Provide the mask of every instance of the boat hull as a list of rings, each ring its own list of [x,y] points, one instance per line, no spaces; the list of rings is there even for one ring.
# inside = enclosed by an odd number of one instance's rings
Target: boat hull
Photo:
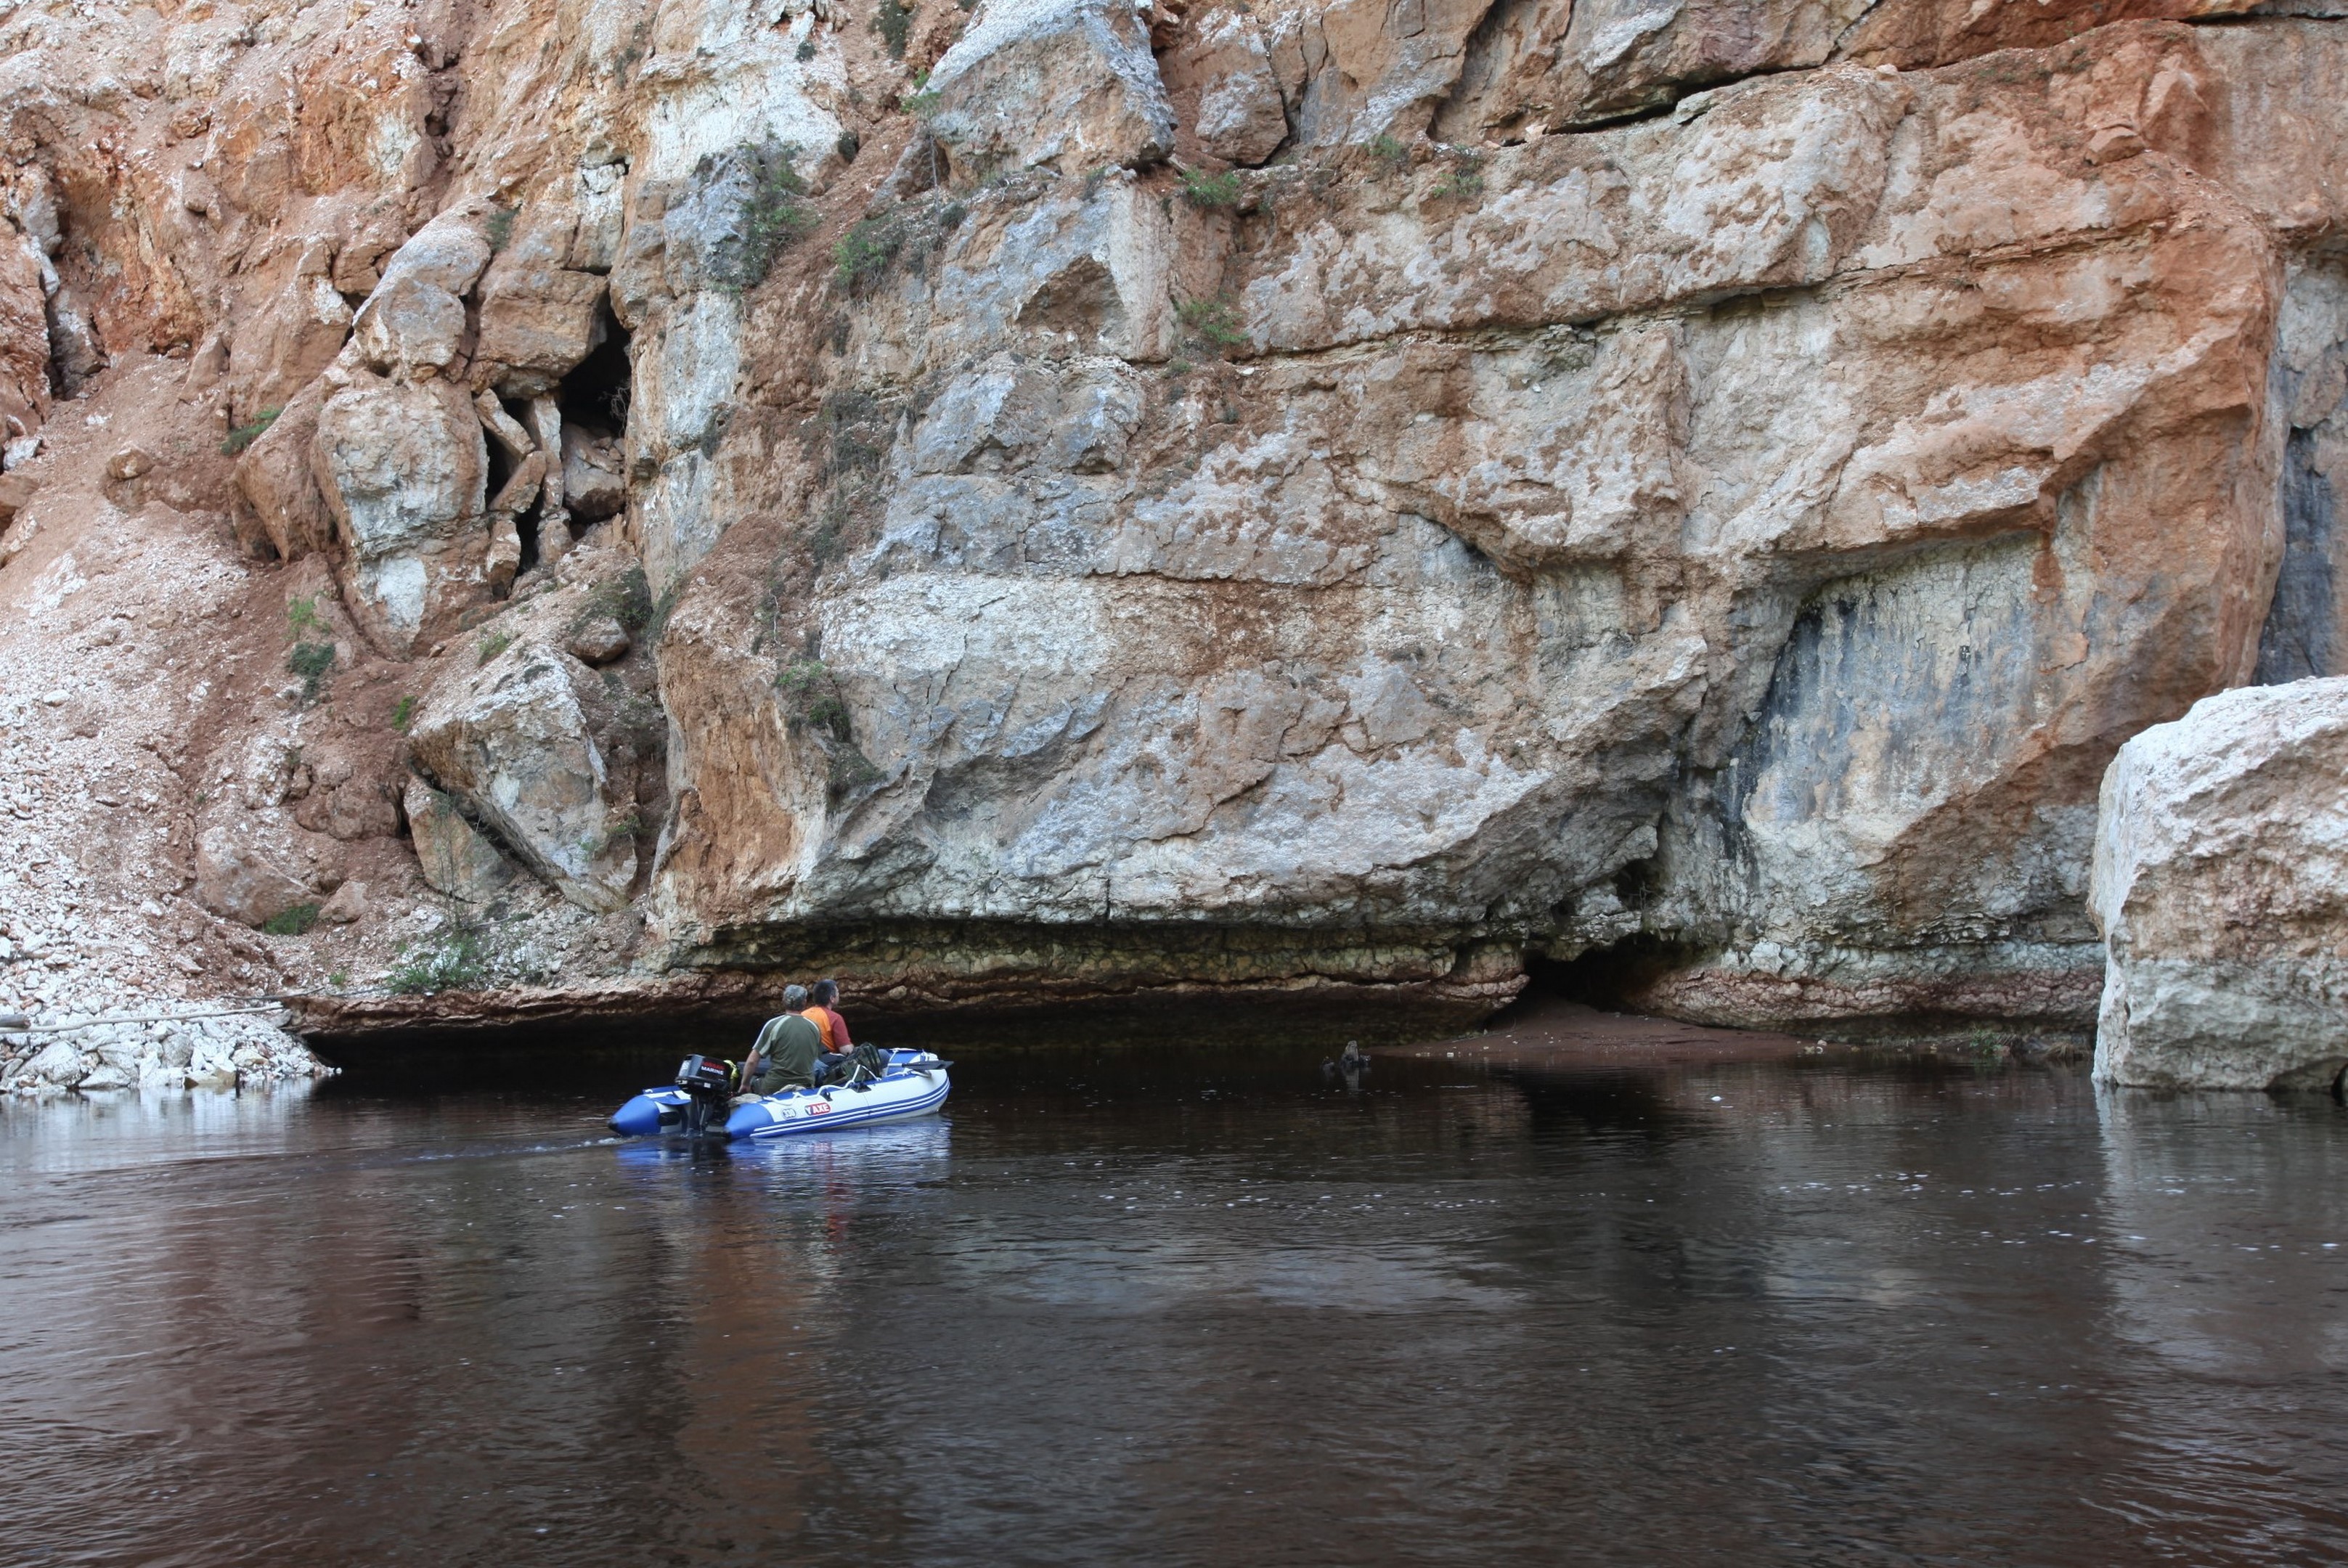
[[[682,1090],[656,1088],[633,1097],[614,1112],[608,1123],[613,1132],[623,1136],[644,1136],[682,1129],[688,1098]]]
[[[823,1132],[839,1128],[891,1122],[935,1114],[942,1106],[950,1091],[946,1063],[928,1052],[891,1051],[889,1068],[880,1078],[854,1085],[833,1085],[819,1090],[797,1090],[754,1099],[734,1107],[723,1123],[726,1137],[760,1141]],[[624,1103],[608,1121],[613,1132],[623,1136],[644,1136],[687,1132],[690,1098],[681,1088],[663,1087],[645,1091]]]
[[[942,1108],[951,1089],[942,1067],[927,1071],[892,1070],[880,1080],[853,1087],[833,1086],[813,1091],[799,1090],[757,1099],[736,1107],[726,1123],[726,1133],[733,1139],[760,1141],[823,1132],[844,1127],[870,1125],[934,1114]]]

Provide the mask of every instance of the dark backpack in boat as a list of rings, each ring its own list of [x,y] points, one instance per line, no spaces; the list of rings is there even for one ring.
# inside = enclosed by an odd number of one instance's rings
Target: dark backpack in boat
[[[830,1069],[829,1079],[834,1082],[850,1083],[880,1078],[889,1067],[887,1053],[870,1044],[860,1044],[851,1047],[847,1060]]]

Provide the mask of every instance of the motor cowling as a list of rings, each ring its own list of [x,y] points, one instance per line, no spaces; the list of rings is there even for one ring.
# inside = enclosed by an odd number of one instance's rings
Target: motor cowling
[[[688,1096],[682,1131],[694,1135],[725,1124],[736,1080],[735,1064],[727,1061],[696,1054],[685,1059],[674,1081]]]
[[[729,1061],[696,1054],[685,1059],[675,1080],[676,1086],[695,1095],[709,1094],[729,1098],[734,1090],[734,1064]]]

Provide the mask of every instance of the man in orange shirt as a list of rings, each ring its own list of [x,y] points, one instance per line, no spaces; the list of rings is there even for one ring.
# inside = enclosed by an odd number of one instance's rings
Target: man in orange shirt
[[[823,1032],[827,1051],[843,1055],[853,1050],[845,1019],[832,1007],[839,996],[837,981],[825,978],[815,983],[809,993],[811,1004],[800,1014]]]
[[[876,1052],[853,1047],[844,1018],[831,1006],[839,994],[837,982],[827,979],[818,981],[809,993],[811,1003],[798,1016],[815,1026],[822,1036],[826,1053],[821,1059],[819,1081],[826,1080],[851,1083],[856,1081],[855,1065],[860,1064],[869,1076],[878,1077],[884,1068]]]

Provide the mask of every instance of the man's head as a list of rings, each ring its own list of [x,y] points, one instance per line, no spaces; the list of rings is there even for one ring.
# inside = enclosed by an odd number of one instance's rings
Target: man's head
[[[796,984],[788,985],[783,994],[783,1003],[786,1009],[795,1010],[805,1009],[809,1003],[809,996],[807,987]]]
[[[823,979],[816,982],[809,995],[814,1005],[830,1007],[838,1000],[839,988],[834,979]]]

